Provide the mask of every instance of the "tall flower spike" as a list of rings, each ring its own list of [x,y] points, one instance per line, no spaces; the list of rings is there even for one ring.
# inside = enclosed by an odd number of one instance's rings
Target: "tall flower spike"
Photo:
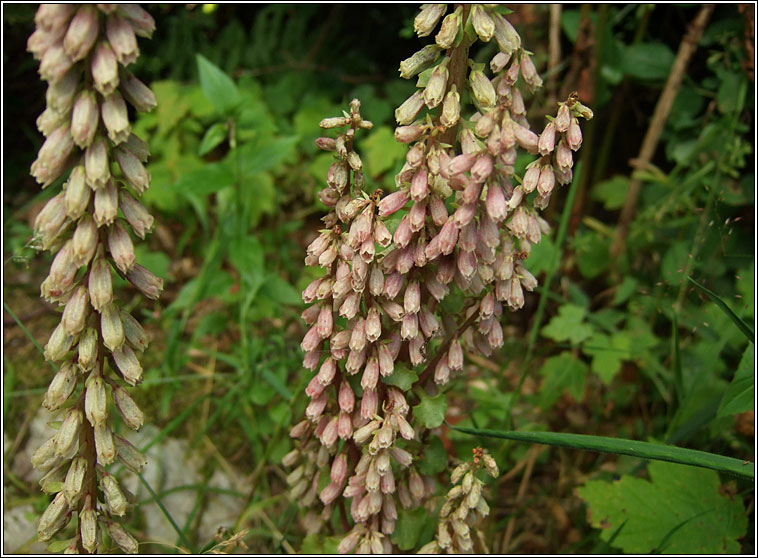
[[[47,300],[63,305],[62,319],[46,346],[45,358],[62,363],[47,392],[44,404],[51,412],[65,405],[66,411],[59,431],[34,454],[33,465],[44,472],[58,471],[65,482],[43,484],[49,493],[58,493],[37,524],[40,540],[48,540],[77,516],[78,530],[67,551],[96,553],[101,530],[106,526],[113,541],[129,554],[137,551],[137,542],[119,525],[111,521],[111,515],[124,515],[128,505],[117,480],[102,468],[117,458],[134,471],[145,465],[145,458],[128,442],[112,433],[108,402],[109,392],[125,424],[136,429],[142,425],[144,416],[123,385],[138,383],[142,372],[134,350],[141,352],[147,345],[146,333],[132,316],[122,311],[113,296],[111,277],[115,267],[150,298],[158,298],[163,282],[136,263],[131,232],[143,239],[154,220],[136,198],[148,188],[150,177],[142,164],[148,157],[147,145],[131,133],[126,102],[143,112],[155,106],[155,97],[149,89],[122,67],[135,61],[139,53],[135,35],[147,36],[155,27],[151,16],[137,5],[84,5],[44,4],[36,14],[37,29],[29,39],[28,48],[40,62],[40,76],[48,82],[47,107],[37,124],[47,137],[30,172],[44,188],[71,171],[60,192],[49,201],[34,224],[44,249],[57,253],[49,275],[40,289]],[[120,208],[126,220],[117,218]]]
[[[330,211],[323,219],[324,227],[308,248],[305,264],[322,268],[324,273],[304,290],[303,299],[311,305],[302,315],[310,327],[303,340],[304,366],[314,373],[305,393],[310,397],[305,419],[290,431],[297,447],[285,458],[292,497],[306,507],[318,507],[320,522],[327,522],[340,499],[346,499],[353,524],[339,545],[339,552],[385,553],[394,551],[389,537],[394,533],[398,504],[404,508],[420,507],[435,492],[434,479],[423,477],[413,464],[423,455],[426,424],[413,417],[410,407],[418,402],[417,387],[431,395],[465,369],[464,354],[490,355],[504,344],[502,314],[522,308],[526,292],[538,285],[524,261],[547,228],[538,213],[545,208],[555,187],[570,181],[574,153],[582,141],[577,118],[592,115],[572,94],[540,136],[531,131],[520,86],[539,88],[541,81],[528,52],[522,48],[520,36],[493,5],[458,5],[445,17],[446,5],[425,4],[413,24],[420,37],[431,35],[441,26],[432,43],[400,63],[401,77],[411,78],[426,70],[427,78],[418,82],[419,89],[397,108],[395,140],[408,145],[405,164],[395,179],[397,190],[387,195],[366,185],[354,144],[357,131],[368,127],[356,99],[344,116],[324,119],[320,125],[337,137],[318,138],[317,146],[336,154],[320,197]],[[474,551],[473,518],[487,514],[481,483],[474,474],[481,461],[490,474],[498,475],[493,461],[480,450],[466,474],[456,473],[435,543],[423,551]],[[500,49],[488,67],[469,61],[469,50],[476,39],[493,40]],[[516,178],[514,166],[520,150],[535,156],[525,176]],[[453,291],[467,302],[463,310],[452,315],[441,302]],[[394,376],[400,368],[415,371],[412,387]],[[394,234],[389,235],[388,219],[394,220]],[[425,105],[429,111],[422,121],[418,117]]]

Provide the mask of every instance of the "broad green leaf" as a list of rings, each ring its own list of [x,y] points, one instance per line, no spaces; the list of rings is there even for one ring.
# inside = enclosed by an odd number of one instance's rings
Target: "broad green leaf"
[[[714,471],[670,463],[652,462],[648,468],[650,481],[626,475],[616,482],[591,481],[577,491],[580,497],[588,503],[590,520],[593,527],[602,529],[601,538],[608,541],[611,535],[621,524],[625,523],[611,544],[627,553],[708,554],[739,553],[742,546],[736,541],[746,533],[747,519],[741,498],[721,494],[718,474]]]
[[[251,290],[255,290],[263,284],[265,274],[264,251],[258,239],[250,235],[242,237],[238,237],[231,240],[228,246],[228,254],[230,262],[246,282]]]
[[[217,110],[223,114],[227,114],[240,102],[240,94],[233,80],[225,73],[203,56],[197,53],[196,57],[199,77],[204,94]]]
[[[754,354],[752,345],[748,345],[744,352],[736,373],[721,402],[717,415],[720,416],[726,416],[744,412],[754,409],[755,365]]]
[[[717,97],[717,103],[718,107],[722,113],[728,113],[733,112],[738,108],[737,105],[739,94],[739,89],[743,84],[744,78],[742,72],[739,73],[727,71],[720,72],[720,82]]]
[[[423,449],[423,455],[415,461],[417,467],[420,473],[424,475],[434,475],[446,469],[448,460],[448,454],[443,445],[439,437],[433,437],[425,443]]]
[[[585,278],[590,279],[595,278],[606,270],[610,262],[609,253],[610,242],[608,238],[600,235],[592,231],[584,231],[571,238],[571,244],[576,253],[576,259],[578,267],[581,273]]]
[[[616,288],[613,299],[612,304],[617,305],[621,304],[630,298],[635,293],[637,286],[637,280],[631,276],[626,276]]]
[[[387,126],[380,126],[369,135],[361,144],[366,170],[369,176],[376,178],[394,167],[397,161],[401,160],[405,155],[406,147],[395,140],[393,131]]]
[[[548,358],[540,369],[540,373],[544,378],[540,391],[539,406],[544,409],[549,407],[559,399],[564,389],[568,391],[576,401],[581,401],[583,395],[587,370],[586,364],[575,358],[570,352],[566,351],[557,356]]]
[[[407,551],[415,548],[424,529],[425,522],[429,517],[428,511],[421,507],[411,510],[399,510],[398,519],[396,523],[394,532],[391,537],[392,541],[402,550]]]
[[[299,140],[298,136],[290,136],[286,137],[261,137],[238,148],[239,153],[235,155],[239,157],[240,169],[243,174],[247,176],[273,169],[293,153],[295,146]],[[230,154],[231,158],[236,154]]]
[[[620,209],[624,204],[629,186],[629,179],[625,176],[617,175],[607,180],[597,184],[593,187],[591,197],[595,200],[603,202],[604,209],[613,210]]]
[[[206,154],[222,143],[227,136],[228,132],[228,126],[223,123],[215,123],[206,131],[198,149],[198,155],[202,156]]]
[[[638,43],[627,46],[624,50],[622,57],[622,65],[625,73],[634,78],[646,81],[662,81],[667,78],[674,60],[674,54],[669,47],[661,43]]]
[[[584,319],[586,314],[586,309],[572,304],[565,304],[559,308],[557,316],[553,317],[547,325],[542,330],[543,335],[556,341],[571,341],[572,344],[577,345],[592,335],[594,331],[591,325],[584,323]]]
[[[447,406],[447,402],[444,392],[432,397],[422,394],[420,403],[413,407],[413,415],[424,427],[429,429],[437,427],[443,423],[445,417]]]
[[[582,347],[582,351],[586,354],[592,356],[591,370],[598,375],[605,384],[609,385],[614,376],[620,371],[622,362],[631,358],[630,348],[631,344],[631,340],[627,334],[622,332],[611,335],[597,334],[586,340]]]
[[[259,291],[259,295],[267,298],[281,304],[291,305],[296,306],[302,303],[301,295],[291,284],[275,274],[270,274]]]
[[[400,364],[396,364],[393,372],[390,376],[382,378],[383,383],[395,386],[404,391],[410,390],[414,383],[418,380],[418,376],[415,371],[411,370]]]

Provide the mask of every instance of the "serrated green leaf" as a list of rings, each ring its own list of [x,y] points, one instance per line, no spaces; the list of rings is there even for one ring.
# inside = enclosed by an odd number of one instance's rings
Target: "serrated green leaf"
[[[708,554],[737,553],[741,550],[737,539],[746,534],[747,520],[741,498],[725,496],[720,491],[718,474],[714,471],[664,462],[653,462],[648,466],[651,482],[626,475],[616,482],[590,481],[576,492],[590,507],[589,515],[592,526],[602,529],[601,538],[608,541],[613,531],[626,522],[611,544],[627,553],[654,553]]]
[[[548,358],[540,369],[540,373],[544,378],[540,391],[539,406],[544,409],[549,407],[559,399],[564,389],[568,391],[576,401],[582,401],[587,371],[586,364],[575,358],[570,352],[566,351],[557,356]]]
[[[420,473],[424,475],[434,475],[446,469],[448,460],[448,454],[444,447],[439,437],[433,437],[424,444],[423,450],[423,454],[419,459],[415,461],[417,467]]]
[[[582,351],[586,354],[592,356],[591,370],[598,375],[605,384],[609,385],[614,376],[620,371],[622,362],[631,358],[630,350],[631,344],[631,340],[626,333],[620,332],[610,336],[602,334],[598,334],[594,335],[585,341],[582,347]]]
[[[221,143],[222,143],[227,136],[228,132],[228,128],[226,124],[222,123],[214,123],[205,133],[198,149],[198,155],[202,156],[211,151]]]
[[[226,114],[236,107],[240,100],[240,94],[234,82],[229,76],[203,56],[197,53],[196,57],[198,72],[201,86],[206,97],[220,113]]]
[[[754,410],[755,365],[753,347],[749,344],[744,352],[734,377],[722,399],[721,403],[718,410],[717,416],[721,417]]]
[[[424,427],[429,429],[437,427],[443,423],[445,417],[447,406],[447,402],[444,392],[432,397],[422,394],[420,403],[413,407],[413,415]]]
[[[618,175],[599,183],[593,187],[591,197],[595,200],[603,202],[604,209],[613,210],[620,209],[624,204],[629,186],[629,177]]]
[[[396,364],[393,372],[390,376],[382,378],[383,383],[395,386],[404,391],[410,390],[414,383],[418,380],[418,376],[415,371],[411,370],[400,364]]]
[[[542,330],[543,335],[556,341],[571,341],[573,345],[577,345],[592,335],[595,329],[591,326],[583,321],[586,314],[586,309],[572,304],[565,304],[559,308],[557,316],[553,317],[547,325]]]

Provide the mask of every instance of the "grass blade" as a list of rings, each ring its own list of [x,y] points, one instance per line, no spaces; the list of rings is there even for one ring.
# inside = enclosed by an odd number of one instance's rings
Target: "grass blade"
[[[625,439],[579,434],[548,432],[527,432],[482,430],[450,426],[454,430],[472,435],[532,443],[537,443],[568,448],[632,456],[646,459],[666,461],[716,470],[751,480],[754,480],[754,463],[715,454],[673,446]]]
[[[195,547],[187,538],[184,532],[181,530],[176,522],[162,502],[160,498],[145,479],[142,474],[137,473],[137,476],[153,498],[158,506],[172,526],[187,549],[189,549],[191,553],[196,553]]]
[[[747,338],[752,343],[754,343],[755,335],[748,325],[733,312],[725,302],[714,293],[707,288],[688,276],[688,280],[710,298],[730,319]]]

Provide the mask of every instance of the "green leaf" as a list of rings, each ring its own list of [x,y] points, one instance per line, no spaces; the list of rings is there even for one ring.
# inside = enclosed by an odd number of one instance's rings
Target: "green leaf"
[[[637,43],[625,47],[622,57],[622,66],[625,73],[634,78],[647,81],[662,81],[667,78],[673,64],[675,56],[669,47],[661,43]]]
[[[342,537],[327,537],[321,534],[311,533],[306,536],[303,540],[300,553],[305,554],[335,555]]]
[[[616,287],[612,303],[613,305],[617,305],[621,304],[630,298],[635,293],[637,286],[637,281],[634,277],[626,276],[620,284]]]
[[[753,347],[749,345],[744,352],[736,373],[723,398],[718,410],[717,417],[726,416],[754,410],[754,401],[755,365]]]
[[[418,380],[418,376],[415,371],[411,370],[400,364],[396,363],[393,373],[390,376],[382,378],[383,383],[397,387],[404,391],[410,390],[415,382]]]
[[[297,306],[302,303],[301,295],[291,284],[275,274],[270,274],[267,278],[259,291],[259,295],[281,304]]]
[[[425,520],[429,518],[429,513],[422,507],[411,510],[401,510],[399,511],[394,533],[392,535],[391,540],[402,550],[407,551],[415,548],[424,529]]]
[[[542,334],[547,337],[559,342],[569,340],[573,345],[577,345],[592,335],[595,332],[591,325],[584,323],[584,318],[586,314],[586,309],[572,304],[565,304],[559,308],[557,316],[553,317],[547,325],[542,330]]]
[[[628,334],[622,332],[611,335],[597,334],[586,340],[582,347],[582,351],[586,354],[592,356],[591,370],[598,375],[605,384],[609,385],[614,376],[620,371],[622,362],[631,358],[630,348],[632,342]]]
[[[247,284],[249,289],[253,291],[263,285],[265,272],[264,254],[263,249],[258,239],[248,234],[247,236],[235,238],[231,240],[228,246],[228,253],[230,262],[240,274]]]
[[[423,455],[416,461],[416,465],[420,473],[424,475],[434,475],[447,469],[448,455],[439,437],[433,437],[424,444],[423,451]]]
[[[613,531],[625,523],[611,544],[627,553],[707,554],[740,553],[741,545],[736,541],[746,533],[747,520],[742,499],[721,494],[718,474],[713,471],[669,463],[653,462],[648,467],[650,481],[626,475],[616,482],[591,481],[576,491],[590,506],[589,515],[593,527],[602,529],[601,538],[608,541]]]
[[[192,194],[201,197],[209,195],[234,184],[234,176],[228,166],[222,163],[209,163],[197,170],[188,173],[181,176],[172,187],[176,193],[180,193],[185,195]]]
[[[375,130],[362,142],[361,146],[368,175],[375,178],[383,174],[394,167],[396,163],[402,159],[405,155],[406,147],[395,140],[393,132],[388,126],[380,126]]]
[[[228,132],[228,126],[223,123],[215,123],[206,131],[198,149],[198,155],[202,156],[211,151],[221,143],[222,143],[227,136]]]
[[[552,273],[556,268],[556,264],[558,260],[558,249],[550,236],[543,235],[541,242],[532,246],[530,253],[524,263],[527,269],[536,276],[543,272]]]
[[[742,73],[724,71],[719,74],[719,87],[717,95],[717,103],[718,107],[722,113],[730,113],[736,111],[738,108],[739,91],[742,86],[744,79]]]
[[[610,243],[609,239],[594,232],[585,230],[573,237],[571,244],[576,253],[576,259],[579,270],[584,277],[588,279],[593,279],[605,271],[609,265],[610,261],[609,252]]]
[[[692,277],[688,277],[688,280],[709,297],[740,330],[752,344],[755,337],[754,333],[747,324],[743,321],[714,293],[696,281]]]
[[[442,424],[445,417],[447,406],[447,402],[444,392],[432,397],[422,393],[420,403],[413,407],[413,416],[420,421],[423,426],[428,429],[435,428]]]
[[[620,209],[623,205],[626,198],[629,185],[629,177],[618,175],[607,180],[597,184],[593,187],[591,197],[595,200],[603,202],[604,209],[613,210]]]
[[[662,444],[608,437],[566,433],[548,432],[499,431],[493,430],[465,428],[450,425],[451,429],[466,433],[470,435],[549,445],[568,448],[631,456],[646,459],[677,463],[719,471],[752,480],[754,476],[754,463],[711,453]]]
[[[47,551],[54,554],[62,553],[75,539],[69,539],[67,540],[60,540],[51,542],[47,547]]]
[[[587,370],[586,364],[575,358],[570,352],[566,351],[557,356],[548,358],[540,369],[540,374],[545,378],[540,389],[539,406],[544,409],[548,408],[558,400],[565,388],[575,400],[581,401],[583,395]]]
[[[197,53],[196,58],[200,82],[204,93],[207,98],[220,113],[227,114],[236,107],[240,100],[240,94],[234,82],[229,76],[203,56]]]
[[[273,169],[292,154],[296,145],[299,140],[299,136],[275,137],[260,137],[255,141],[250,142],[240,147],[238,155],[240,163],[240,169],[243,174],[247,176],[252,175]]]

